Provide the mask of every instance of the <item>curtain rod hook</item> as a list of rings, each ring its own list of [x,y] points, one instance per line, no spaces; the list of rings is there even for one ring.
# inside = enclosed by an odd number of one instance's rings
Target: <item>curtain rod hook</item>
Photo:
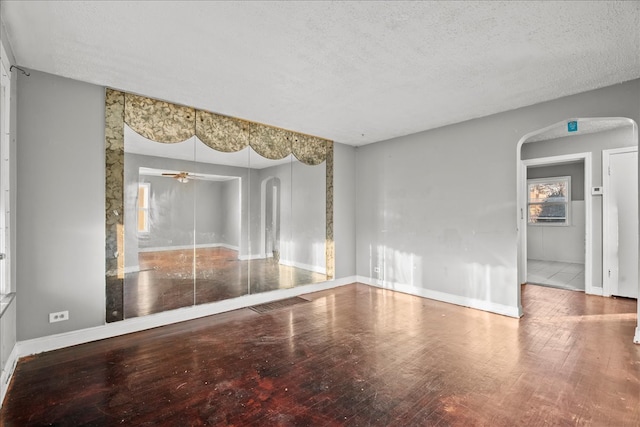
[[[25,71],[24,69],[14,65],[11,65],[10,68],[10,73],[14,68],[20,71],[26,76],[30,76],[30,73]]]

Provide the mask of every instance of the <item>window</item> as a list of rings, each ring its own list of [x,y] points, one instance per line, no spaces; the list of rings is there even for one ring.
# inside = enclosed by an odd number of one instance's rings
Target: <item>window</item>
[[[149,233],[149,203],[150,183],[140,183],[138,190],[138,227],[137,229],[139,233]]]
[[[570,189],[570,176],[558,177],[538,179],[531,179],[527,181],[528,187],[528,223],[542,225],[569,225]]]

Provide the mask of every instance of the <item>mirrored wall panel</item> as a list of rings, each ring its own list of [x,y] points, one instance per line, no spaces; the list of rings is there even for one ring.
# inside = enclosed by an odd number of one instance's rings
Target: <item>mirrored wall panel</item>
[[[252,294],[330,280],[333,276],[332,198],[333,179],[332,174],[333,144],[329,141],[259,124],[236,119],[108,89],[106,107],[106,207],[106,250],[107,321],[114,321]]]

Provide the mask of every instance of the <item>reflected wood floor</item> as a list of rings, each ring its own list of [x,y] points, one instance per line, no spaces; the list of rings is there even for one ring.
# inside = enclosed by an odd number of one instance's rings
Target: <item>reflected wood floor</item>
[[[221,248],[199,248],[195,250],[180,250],[139,253],[140,272],[125,274],[123,302],[125,319],[178,308],[228,299],[248,294],[294,287],[298,285],[322,282],[326,280],[326,275],[303,269],[279,264],[271,258],[255,260],[239,260],[237,251]]]
[[[263,426],[511,426],[584,425],[607,426],[640,426],[640,347],[631,343],[637,318],[635,300],[604,298],[559,289],[523,285],[524,318],[514,319],[358,284],[304,296],[311,301],[260,314],[249,308],[33,356],[19,362],[0,416],[2,426],[55,425],[143,425],[166,426],[208,425]]]

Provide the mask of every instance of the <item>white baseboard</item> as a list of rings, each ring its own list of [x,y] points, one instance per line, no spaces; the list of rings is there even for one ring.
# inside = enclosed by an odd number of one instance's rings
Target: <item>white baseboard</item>
[[[18,347],[16,343],[13,348],[5,364],[5,366],[1,367],[2,369],[0,377],[0,408],[1,408],[5,398],[8,387],[16,367],[19,356],[18,353]]]
[[[297,268],[322,274],[326,274],[326,268],[319,266],[302,263],[284,259],[280,259],[280,264]]]
[[[457,305],[481,310],[511,317],[517,318],[521,317],[521,313],[518,307],[513,307],[484,300],[475,299],[417,287],[412,285],[388,282],[363,276],[357,276],[357,281],[368,285],[409,294],[444,302]]]
[[[330,281],[244,296],[227,300],[178,309],[125,320],[85,329],[22,341],[16,344],[18,358],[71,346],[104,339],[189,320],[243,308],[309,293],[330,289],[356,282],[355,275]]]
[[[585,293],[590,295],[603,296],[603,288],[591,286],[587,286]]]
[[[140,266],[138,265],[134,265],[136,266],[125,266],[124,268],[124,272],[125,274],[139,272],[140,270]]]
[[[639,326],[637,326],[635,330],[634,343],[636,344],[640,344],[640,324],[639,322]],[[640,320],[639,321],[640,323]]]
[[[207,244],[185,245],[167,246],[157,247],[139,248],[138,253],[157,252],[179,250],[187,250],[195,248],[197,249],[212,248],[223,247],[231,250],[238,251],[239,247],[237,246],[229,245],[225,243],[211,243]]]
[[[238,259],[242,261],[250,260],[254,260],[265,259],[265,256],[261,254],[252,254],[248,255],[240,255],[239,254]]]

